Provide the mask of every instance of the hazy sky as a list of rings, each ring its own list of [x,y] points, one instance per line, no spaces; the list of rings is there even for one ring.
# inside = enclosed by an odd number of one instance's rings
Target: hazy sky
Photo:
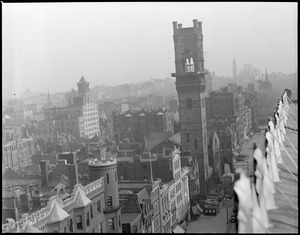
[[[254,3],[250,2],[230,3],[215,2],[211,3],[184,2],[114,3],[103,3],[2,3],[3,47],[3,95],[8,98],[18,94],[26,89],[45,92],[49,89],[50,93],[70,90],[77,87],[77,83],[82,75],[90,82],[90,87],[103,84],[110,85],[147,81],[150,77],[163,79],[175,72],[174,57],[173,30],[172,22],[176,21],[186,27],[192,27],[194,19],[202,20],[205,67],[219,76],[232,76],[232,60],[235,58],[239,72],[245,63],[251,63],[263,72],[267,68],[268,72],[276,72],[291,73],[297,70],[297,24],[298,18],[297,3]]]

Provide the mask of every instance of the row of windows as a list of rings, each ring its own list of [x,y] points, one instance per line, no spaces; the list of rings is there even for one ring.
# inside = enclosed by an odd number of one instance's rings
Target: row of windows
[[[180,172],[179,170],[176,174],[175,172],[175,182],[179,180],[180,180]]]
[[[89,113],[85,113],[84,117],[85,115],[85,117],[94,116],[98,116],[98,113],[96,112],[87,112]]]
[[[177,204],[179,204],[182,199],[182,193],[180,193],[177,197]]]
[[[170,189],[170,198],[172,199],[174,197],[175,193],[175,189],[174,187],[171,191]]]
[[[94,217],[93,205],[90,205],[90,210],[91,211],[87,212],[86,217],[86,226],[90,226],[90,218],[93,219]],[[78,230],[82,230],[83,228],[83,222],[82,215],[78,215],[77,217],[76,215],[76,225]],[[101,212],[101,204],[100,200],[98,201],[97,202],[97,210],[100,214]],[[70,221],[70,232],[73,232],[72,219]],[[102,231],[102,228],[101,229]]]
[[[88,128],[90,126],[94,126],[98,125],[98,121],[94,121],[96,122],[89,122],[86,124],[86,128]]]
[[[55,125],[55,124],[59,126],[59,125],[63,126],[63,124],[64,126],[64,122],[59,123],[61,122],[55,122],[57,123],[53,124],[54,127]],[[72,125],[76,125],[75,124],[73,120],[71,124],[70,122],[70,126],[72,123]],[[69,125],[69,122],[66,122],[65,124],[68,125]],[[52,124],[52,123],[47,124],[50,126],[52,126]],[[45,128],[46,124],[46,123],[44,123],[43,125]]]
[[[221,103],[220,104],[228,103],[232,103],[232,99],[228,98],[230,99],[223,98],[225,97],[220,97],[219,99],[215,99],[215,104]]]
[[[180,159],[176,161],[175,160],[174,167],[175,165],[175,170],[177,170],[180,166],[180,161],[179,163]]]
[[[181,189],[181,182],[179,182],[176,186],[176,193],[178,193]]]

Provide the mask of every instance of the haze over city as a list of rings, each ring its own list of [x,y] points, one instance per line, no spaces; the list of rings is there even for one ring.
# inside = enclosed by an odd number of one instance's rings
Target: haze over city
[[[75,88],[76,84],[82,75],[90,82],[90,87],[103,84],[110,86],[135,82],[143,82],[151,78],[165,78],[175,71],[174,63],[173,32],[172,22],[176,21],[186,27],[192,27],[192,20],[197,19],[203,23],[203,40],[205,67],[219,76],[232,76],[232,60],[236,59],[238,71],[243,68],[243,64],[251,63],[263,72],[266,68],[269,73],[275,72],[292,73],[297,72],[297,19],[298,15],[296,3],[223,3],[219,2],[209,3],[184,3],[180,2],[168,3],[142,3],[49,3],[3,4],[3,55],[3,96],[10,98],[17,96],[26,89],[45,92],[49,89],[51,93],[69,91],[71,87]]]

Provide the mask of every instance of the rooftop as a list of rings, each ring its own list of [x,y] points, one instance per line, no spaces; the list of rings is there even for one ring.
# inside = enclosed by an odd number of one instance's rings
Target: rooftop
[[[270,222],[274,226],[269,229],[271,233],[298,233],[298,170],[291,160],[288,155],[295,161],[298,167],[298,105],[298,103],[290,104],[290,109],[289,116],[287,122],[285,126],[286,134],[286,141],[283,142],[285,148],[288,152],[281,151],[282,156],[281,156],[284,163],[293,175],[291,175],[288,171],[282,164],[278,164],[279,172],[279,177],[281,181],[277,183],[275,188],[279,188],[285,194],[283,194],[277,189],[274,195],[275,203],[278,208],[279,209],[268,211]],[[297,128],[297,130],[293,130],[288,128]],[[289,144],[288,138],[291,142]],[[297,153],[294,149],[294,147],[297,151]],[[296,176],[297,180],[294,180]]]
[[[130,223],[137,218],[140,214],[141,213],[123,213],[121,214],[122,222],[123,224]]]

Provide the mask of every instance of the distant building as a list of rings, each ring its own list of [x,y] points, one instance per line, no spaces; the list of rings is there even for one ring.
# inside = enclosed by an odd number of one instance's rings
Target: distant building
[[[212,73],[207,70],[205,70],[206,74],[205,79],[206,79],[205,83],[206,82],[205,92],[205,96],[210,92],[214,90],[213,87],[213,77]]]
[[[28,110],[18,109],[20,110],[15,110],[12,112],[8,113],[9,116],[13,118],[14,121],[13,122],[14,125],[19,125],[30,124],[33,117],[33,112],[32,110]]]
[[[237,68],[235,58],[233,59],[232,72],[233,78],[236,78],[237,76]]]
[[[52,196],[48,201],[47,206],[29,215],[29,213],[24,213],[21,218],[16,221],[10,221],[7,223],[2,224],[2,233],[15,232],[24,232],[28,223],[37,231],[47,233],[99,233],[108,232],[109,220],[106,220],[103,209],[104,205],[104,178],[101,178],[85,186],[78,184],[74,189],[71,195],[71,197],[62,199],[58,196]]]
[[[31,165],[31,158],[34,152],[34,143],[33,138],[28,135],[25,126],[12,126],[2,129],[3,147],[3,152],[2,159],[3,169],[10,168],[16,170],[21,170],[30,165]]]
[[[224,87],[220,90],[211,92],[207,98],[206,96],[206,111],[207,115],[208,125],[218,125],[222,123],[226,122],[235,126],[235,130],[237,137],[238,144],[241,145],[244,143],[246,137],[249,133],[252,127],[249,125],[247,125],[246,118],[250,111],[246,111],[245,96],[244,92],[241,87],[237,86],[234,84],[228,84],[228,87]],[[248,114],[245,113],[248,112]]]
[[[71,93],[73,97],[68,97],[69,101],[68,106],[64,107],[60,107],[48,108],[44,109],[44,120],[39,123],[40,132],[44,135],[51,136],[56,139],[59,133],[64,133],[72,135],[78,139],[83,138],[91,138],[96,135],[99,135],[100,132],[99,127],[99,121],[98,108],[97,104],[92,101],[90,97],[89,90],[89,84],[83,76],[78,83],[78,93]]]
[[[173,112],[177,112],[178,110],[178,101],[175,99],[173,99],[169,101],[170,110]]]
[[[119,113],[121,114],[114,113],[113,117],[114,131],[115,139],[117,142],[125,138],[132,139],[137,142],[143,143],[146,137],[152,132],[164,132],[173,131],[173,123],[172,118],[173,116],[171,112],[165,110],[159,109],[160,110],[152,111],[141,110],[135,111],[128,111],[124,113]]]

